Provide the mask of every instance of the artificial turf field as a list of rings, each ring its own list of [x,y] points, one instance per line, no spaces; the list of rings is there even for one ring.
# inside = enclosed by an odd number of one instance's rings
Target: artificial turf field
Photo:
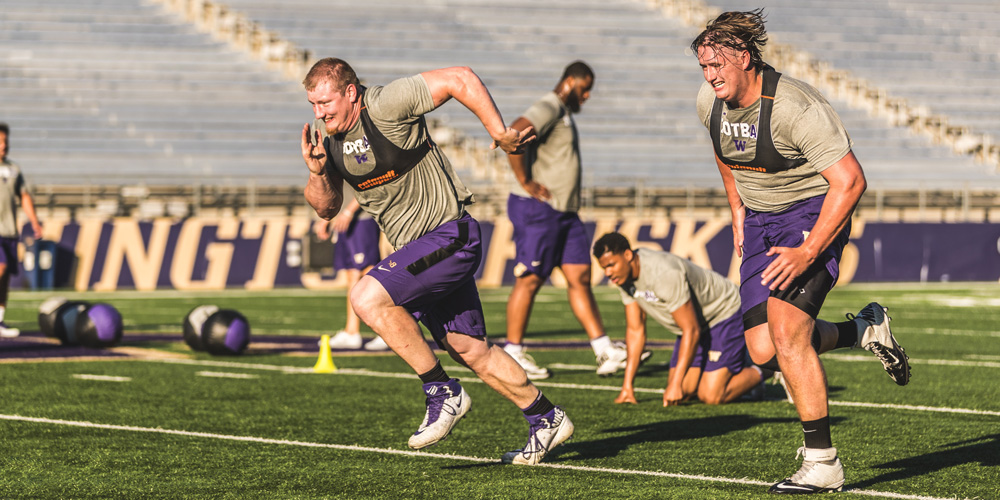
[[[565,408],[577,428],[573,439],[552,452],[541,467],[501,466],[501,453],[524,446],[528,427],[519,411],[445,356],[442,361],[452,375],[461,378],[473,401],[471,411],[445,442],[415,453],[405,443],[424,415],[420,382],[394,354],[335,353],[336,374],[313,374],[319,335],[343,326],[344,293],[289,290],[254,293],[235,291],[195,295],[175,292],[97,294],[13,292],[7,315],[9,325],[22,328],[22,339],[0,339],[0,498],[765,498],[767,485],[793,473],[800,465],[794,454],[803,439],[794,409],[779,386],[768,386],[767,400],[712,407],[697,402],[665,409],[661,404],[672,335],[650,322],[654,356],[637,377],[639,405],[613,405],[621,379],[596,377],[593,354],[561,291],[549,288],[540,293],[528,332],[535,360],[554,369],[554,378],[537,383],[551,400]],[[911,358],[912,381],[898,388],[867,350],[841,350],[823,355],[829,381],[834,441],[848,477],[842,497],[935,498],[1000,498],[1000,286],[995,284],[849,285],[831,293],[821,318],[837,321],[875,299],[890,308],[892,330]],[[64,348],[37,335],[37,305],[52,295],[115,305],[124,316],[126,337],[119,347],[105,352]],[[216,357],[190,351],[180,338],[181,322],[188,310],[202,303],[237,309],[249,318],[255,336],[247,353],[237,357]],[[623,310],[613,288],[595,289],[608,332],[616,340],[624,336]],[[507,289],[481,291],[489,330],[496,341],[502,340]]]

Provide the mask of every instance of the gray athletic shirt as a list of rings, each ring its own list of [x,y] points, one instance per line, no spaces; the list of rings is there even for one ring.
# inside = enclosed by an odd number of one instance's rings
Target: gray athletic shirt
[[[777,173],[769,173],[732,169],[737,190],[745,205],[757,212],[781,212],[798,201],[825,194],[830,186],[820,173],[851,152],[852,142],[836,112],[826,99],[813,87],[801,81],[782,75],[776,88],[771,123],[773,142],[778,152],[788,159],[806,158],[807,162],[796,168]],[[752,106],[732,110],[724,103],[722,112],[720,138],[723,155],[736,161],[751,161],[755,156],[760,102],[760,98]],[[715,93],[711,85],[706,82],[701,86],[697,99],[697,112],[704,125],[709,128]]]
[[[571,112],[554,92],[550,92],[533,104],[522,116],[532,124],[538,137],[529,146],[525,157],[531,178],[548,189],[553,197],[548,202],[554,209],[564,212],[578,212],[580,207],[581,169],[578,134]],[[516,196],[531,197],[520,184],[516,184],[511,191]]]
[[[700,310],[708,325],[713,326],[741,311],[738,287],[718,273],[698,266],[688,260],[667,252],[644,249],[634,250],[640,263],[639,277],[633,282],[634,292],[630,295],[624,288],[620,288],[622,302],[626,305],[636,302],[646,314],[677,335],[683,334],[671,314],[691,300],[696,310]]]
[[[388,183],[355,194],[361,208],[375,219],[391,244],[397,249],[443,224],[460,218],[465,213],[465,206],[474,203],[473,195],[459,179],[449,161],[438,147],[433,147],[421,162],[400,178]],[[420,126],[419,117],[433,110],[434,104],[429,88],[421,74],[393,81],[385,86],[368,87],[363,94],[363,102],[375,126],[394,144],[405,149],[411,149],[428,139],[428,130]],[[344,138],[344,165],[353,175],[365,175],[375,168],[375,161],[370,159],[365,163],[360,163],[354,158],[370,149],[359,119]]]
[[[17,208],[20,202],[22,193],[30,192],[25,182],[19,166],[5,159],[0,164],[0,181],[2,185],[0,189],[0,237],[13,238],[18,238],[19,234],[17,222]]]

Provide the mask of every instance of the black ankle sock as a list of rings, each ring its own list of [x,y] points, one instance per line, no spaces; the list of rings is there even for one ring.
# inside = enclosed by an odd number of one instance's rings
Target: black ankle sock
[[[852,320],[833,324],[837,327],[838,337],[835,348],[841,348],[852,347],[856,344],[860,334],[857,323]]]
[[[439,361],[434,368],[423,374],[419,374],[419,377],[423,384],[434,382],[448,382],[450,378],[442,367]]]
[[[535,401],[527,408],[522,410],[525,416],[538,415],[543,415],[554,409],[554,405],[540,392]]]
[[[812,449],[823,449],[832,447],[832,442],[829,416],[811,421],[805,421],[801,422],[804,434],[805,447]]]

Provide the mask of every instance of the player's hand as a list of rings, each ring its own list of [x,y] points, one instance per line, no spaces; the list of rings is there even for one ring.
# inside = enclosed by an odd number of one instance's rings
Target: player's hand
[[[323,219],[316,221],[313,228],[314,232],[320,240],[326,240],[330,239],[331,235],[329,228],[330,221],[322,220]]]
[[[31,225],[35,238],[39,240],[43,239],[43,228],[41,223],[32,223]]]
[[[741,207],[741,209],[733,211],[732,216],[732,228],[734,248],[737,252],[737,256],[743,258],[744,227],[746,215],[745,211]]]
[[[323,146],[319,130],[312,133],[316,134],[317,141],[317,145],[313,146],[309,136],[311,129],[310,124],[305,124],[303,128],[301,143],[302,154],[306,164],[310,172],[317,175],[323,174],[326,161],[326,152]]]
[[[617,404],[637,404],[637,401],[635,397],[633,389],[625,389],[624,387],[614,401]]]
[[[684,400],[683,390],[679,387],[671,385],[666,388],[664,393],[663,400],[663,407],[678,405]]]
[[[551,199],[551,193],[545,186],[533,180],[528,180],[522,185],[528,194],[537,200],[545,202]]]
[[[509,154],[519,154],[523,153],[523,148],[536,138],[533,127],[529,126],[521,132],[513,127],[507,127],[502,135],[498,137],[493,137],[494,140],[489,149],[499,148]]]
[[[353,213],[342,209],[340,213],[335,218],[330,221],[330,224],[335,231],[339,233],[345,233],[348,229],[353,219]]]
[[[769,256],[778,255],[765,269],[761,275],[761,284],[772,290],[778,289],[783,290],[787,289],[795,279],[805,272],[814,261],[816,257],[810,255],[800,247],[771,247],[766,255]]]

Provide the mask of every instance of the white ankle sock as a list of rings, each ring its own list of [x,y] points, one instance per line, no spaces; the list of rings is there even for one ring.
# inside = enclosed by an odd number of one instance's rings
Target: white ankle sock
[[[591,340],[589,340],[596,356],[600,356],[603,351],[611,346],[611,340],[607,335],[603,335],[599,337]]]
[[[515,354],[523,352],[524,348],[523,344],[508,343],[502,348],[507,352],[511,354]]]

